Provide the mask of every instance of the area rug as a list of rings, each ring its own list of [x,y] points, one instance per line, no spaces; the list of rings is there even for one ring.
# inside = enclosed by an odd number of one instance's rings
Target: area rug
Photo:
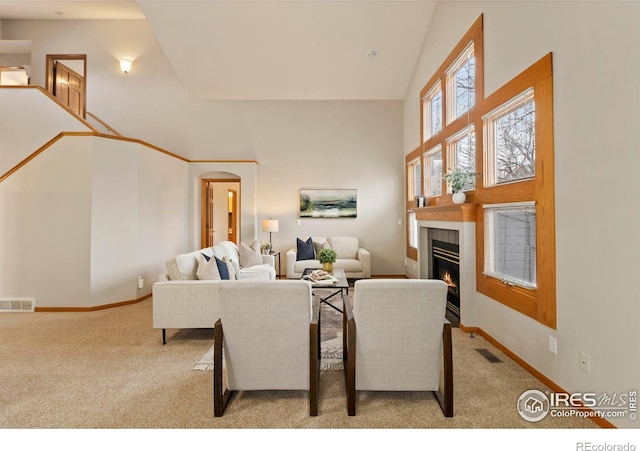
[[[321,371],[335,371],[343,369],[342,350],[343,341],[342,326],[342,316],[339,312],[323,303],[321,306],[320,326],[321,330],[321,362],[320,367]],[[201,371],[213,371],[213,360],[214,346],[212,345],[202,358],[196,363],[193,369]],[[341,309],[343,300],[339,299],[332,301],[332,304]],[[323,296],[323,290],[314,291],[316,296]]]

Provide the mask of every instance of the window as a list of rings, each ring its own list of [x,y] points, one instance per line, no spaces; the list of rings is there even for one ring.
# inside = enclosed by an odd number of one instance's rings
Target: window
[[[442,194],[442,173],[443,169],[442,160],[442,149],[440,145],[437,145],[436,147],[427,152],[425,156],[426,178],[426,196],[428,197],[437,196]]]
[[[418,248],[418,230],[416,214],[414,211],[409,211],[408,214],[409,241],[409,247],[416,249]]]
[[[447,109],[449,113],[448,122],[451,122],[470,110],[475,104],[475,68],[474,45],[472,41],[447,72],[447,79],[448,97],[450,104]]]
[[[409,163],[407,172],[409,192],[408,190],[408,200],[411,201],[415,200],[416,196],[422,196],[422,168],[421,159],[419,156]]]
[[[449,154],[447,159],[448,163],[448,170],[453,168],[465,170],[475,174],[476,145],[475,144],[475,131],[473,126],[465,129],[450,139],[448,143]],[[466,191],[475,189],[475,178],[471,178],[463,188]]]
[[[493,185],[535,177],[535,114],[534,91],[531,87],[522,94],[511,100],[483,118],[487,135],[487,185]]]
[[[423,196],[424,189],[423,186],[423,166],[424,168],[422,145],[414,150],[405,157],[406,179],[406,185],[407,189],[406,198],[406,253],[407,257],[417,261],[417,248],[418,230],[416,213],[411,209],[416,208],[416,196]]]
[[[485,257],[484,274],[497,278],[508,284],[516,285],[526,288],[536,288],[536,214],[535,205],[531,202],[524,202],[519,204],[485,205],[485,243],[487,250]]]
[[[425,140],[436,135],[442,131],[442,91],[440,81],[425,95],[423,102],[423,129]]]

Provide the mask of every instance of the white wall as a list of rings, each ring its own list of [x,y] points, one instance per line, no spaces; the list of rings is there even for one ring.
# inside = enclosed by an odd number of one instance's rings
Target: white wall
[[[89,128],[76,117],[51,100],[47,95],[35,88],[0,88],[0,177],[57,135],[62,131],[89,131]],[[25,133],[16,132],[21,130]]]
[[[336,102],[274,102],[268,105],[257,104],[248,116],[248,123],[256,144],[256,154],[260,163],[258,221],[271,217],[279,220],[279,232],[273,234],[274,250],[282,253],[283,265],[285,252],[296,244],[296,237],[305,239],[311,236],[359,236],[362,245],[371,251],[372,274],[403,274],[402,257],[404,250],[404,228],[396,222],[403,219],[404,168],[401,148],[402,102],[385,101],[375,102]],[[357,218],[329,219],[305,218],[297,225],[299,210],[299,192],[300,188],[335,188],[356,189],[358,197]],[[263,242],[268,240],[268,233],[259,232]]]
[[[489,95],[548,52],[553,52],[555,133],[557,272],[557,330],[552,330],[517,312],[481,295],[477,295],[480,327],[563,388],[571,392],[623,393],[638,389],[640,382],[640,354],[638,350],[640,307],[631,287],[639,269],[640,239],[637,232],[640,228],[640,187],[636,171],[640,164],[640,131],[634,124],[639,123],[640,86],[640,60],[630,51],[640,39],[640,2],[440,2],[436,7],[419,61],[405,100],[404,149],[405,155],[419,145],[419,91],[479,15],[484,12],[485,95]],[[591,355],[591,373],[587,374],[578,368],[580,351]],[[558,355],[547,351],[549,334],[558,338]],[[639,427],[637,422],[610,419],[618,427]]]
[[[172,158],[143,146],[137,146],[138,203],[136,212],[138,216],[136,267],[135,274],[143,276],[146,286],[138,291],[138,297],[151,292],[152,283],[157,281],[158,275],[166,272],[166,261],[185,251],[188,246],[187,235],[188,189],[188,164],[180,160]]]
[[[186,163],[158,152],[145,146],[123,141],[95,138],[93,153],[92,188],[92,202],[91,283],[92,305],[102,305],[125,300],[135,299],[151,292],[151,287],[161,273],[166,272],[165,261],[186,249],[186,220],[184,216],[186,201]],[[147,281],[142,289],[138,289],[137,276],[141,276]]]
[[[91,174],[92,160],[89,142],[85,139],[69,139],[64,142],[59,141],[20,170],[0,183],[0,253],[0,297],[18,297],[35,298],[37,306],[86,306],[90,298],[90,279],[91,263],[89,253],[91,234]]]
[[[92,137],[64,137],[2,182],[0,188],[0,297],[35,297],[37,307],[92,307],[136,299],[151,292],[151,285],[165,270],[165,261],[186,249],[187,163],[135,143]],[[137,288],[138,274],[148,281],[142,289]]]

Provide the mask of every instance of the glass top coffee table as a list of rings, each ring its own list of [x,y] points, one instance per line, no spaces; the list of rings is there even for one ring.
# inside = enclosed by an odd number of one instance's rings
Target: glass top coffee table
[[[335,269],[331,274],[337,280],[332,283],[326,283],[310,281],[312,288],[312,292],[319,290],[327,290],[328,292],[324,297],[320,296],[320,303],[324,303],[342,314],[343,311],[329,302],[333,298],[339,294],[341,298],[344,302],[344,293],[349,294],[349,283],[347,278],[343,269]],[[303,273],[302,278],[309,274],[318,268],[306,268]]]

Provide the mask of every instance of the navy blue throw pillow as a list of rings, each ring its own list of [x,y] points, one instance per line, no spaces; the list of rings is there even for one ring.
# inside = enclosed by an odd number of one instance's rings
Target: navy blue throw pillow
[[[296,260],[312,260],[316,258],[315,253],[313,242],[311,236],[304,242],[297,237],[297,251]]]
[[[207,254],[202,253],[201,254],[205,259],[208,262],[209,261],[211,257],[206,255]]]
[[[230,277],[228,269],[227,264],[223,261],[214,256],[217,265],[221,280],[230,280]]]

